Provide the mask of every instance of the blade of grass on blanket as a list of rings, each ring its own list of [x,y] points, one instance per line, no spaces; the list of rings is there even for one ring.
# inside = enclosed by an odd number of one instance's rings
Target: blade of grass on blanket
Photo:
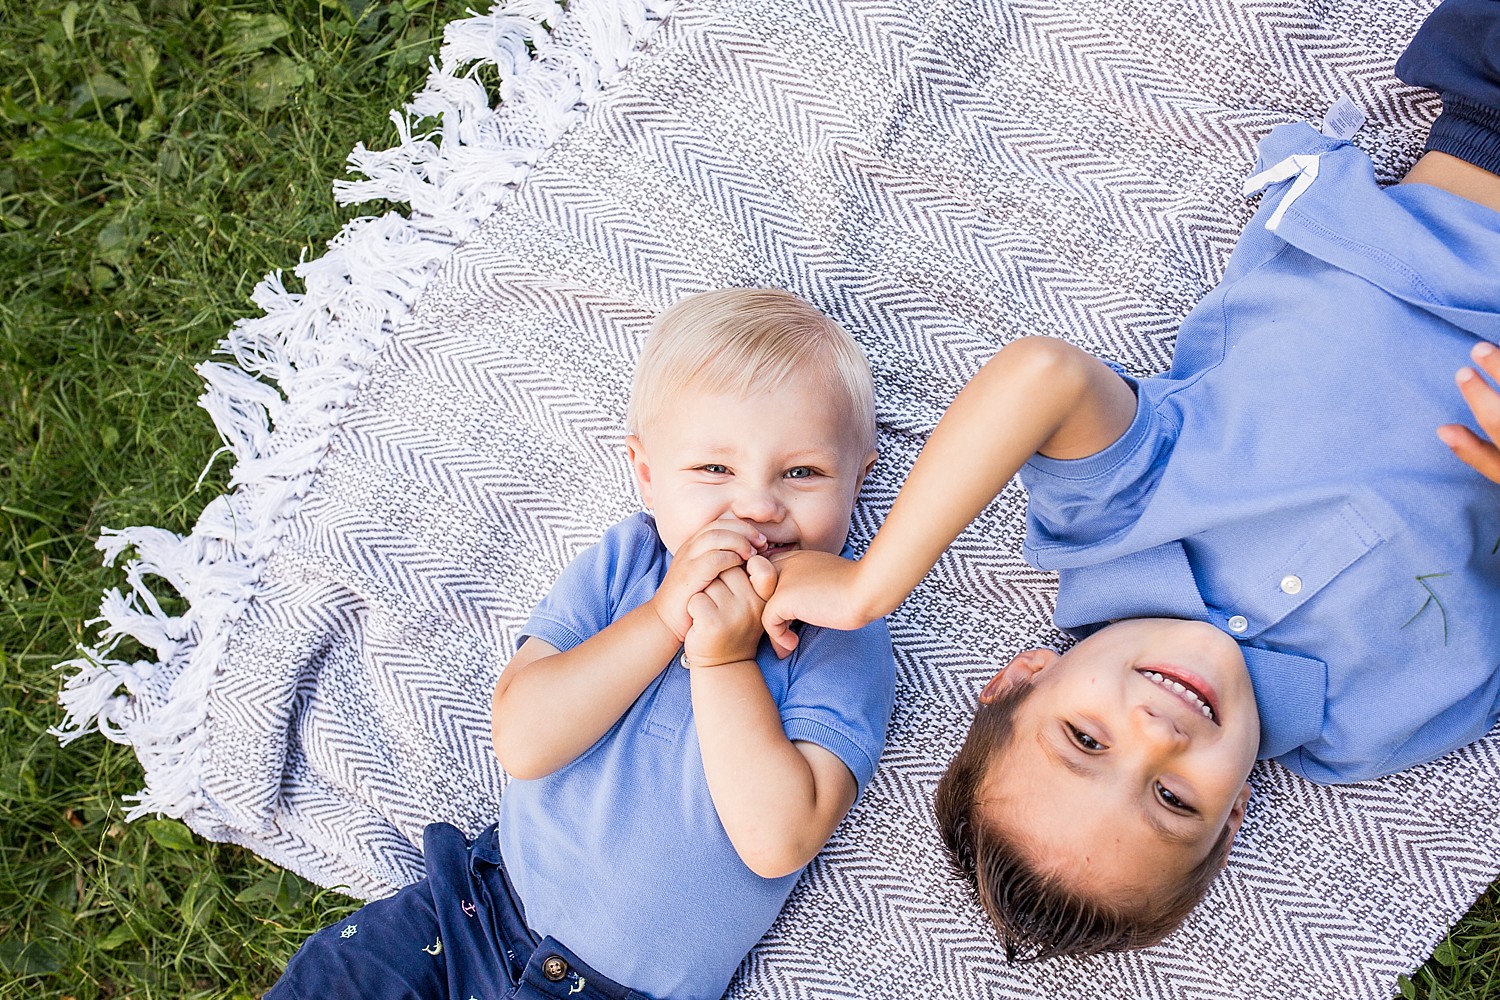
[[[249,291],[262,274],[317,251],[350,214],[334,206],[328,188],[353,140],[390,141],[387,113],[420,85],[446,20],[464,15],[463,0],[312,0],[202,4],[181,0],[0,2],[0,435],[0,908],[0,998],[251,997],[266,988],[301,939],[354,905],[233,847],[203,843],[173,820],[123,823],[120,799],[142,784],[131,752],[92,736],[62,750],[45,729],[58,720],[54,663],[69,656],[115,574],[102,569],[91,543],[103,525],[158,524],[183,532],[225,479],[222,461],[194,488],[217,443],[193,371],[234,319],[250,313]],[[1500,998],[1500,895],[1493,890],[1403,990],[1406,996]]]

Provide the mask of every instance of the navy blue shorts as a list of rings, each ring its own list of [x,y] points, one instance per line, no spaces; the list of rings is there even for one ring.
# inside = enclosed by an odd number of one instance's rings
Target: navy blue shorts
[[[539,1000],[646,1000],[650,999],[600,975],[552,938],[540,939],[526,927],[523,909],[505,874],[494,825],[470,842],[451,824],[432,824],[423,832],[427,877],[389,897],[371,903],[306,940],[264,1000]]]
[[[1491,172],[1500,173],[1500,0],[1445,0],[1424,23],[1395,66],[1396,76],[1406,83],[1438,91],[1442,98],[1442,113],[1432,127],[1426,148],[1455,156]]]

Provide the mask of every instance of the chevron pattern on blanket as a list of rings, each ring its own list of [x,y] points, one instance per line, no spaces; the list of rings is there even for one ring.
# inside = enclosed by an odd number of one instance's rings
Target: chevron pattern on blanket
[[[685,0],[481,228],[439,268],[350,399],[307,493],[284,515],[210,682],[191,824],[203,834],[242,843],[321,882],[378,895],[420,873],[414,838],[433,819],[475,829],[490,821],[505,781],[489,749],[489,692],[525,618],[569,558],[637,505],[621,446],[628,379],[652,314],[687,293],[729,284],[789,286],[840,319],[864,345],[876,372],[882,456],[856,513],[855,541],[872,536],[920,446],[954,393],[999,345],[1031,333],[1061,335],[1144,376],[1167,367],[1177,322],[1215,281],[1251,208],[1237,195],[1258,138],[1279,122],[1319,118],[1337,96],[1348,95],[1370,115],[1359,141],[1388,180],[1413,160],[1436,102],[1391,78],[1394,58],[1432,3],[1216,0]],[[944,874],[929,799],[992,664],[1024,646],[1061,640],[1049,623],[1055,580],[1020,560],[1024,497],[1014,485],[964,535],[891,622],[901,675],[896,714],[881,772],[735,980],[733,997],[858,998],[909,992],[941,997],[1216,998],[1386,998],[1500,869],[1500,744],[1495,737],[1388,781],[1336,789],[1312,787],[1273,765],[1257,769],[1251,817],[1211,898],[1180,933],[1145,954],[1008,968],[976,909]]]

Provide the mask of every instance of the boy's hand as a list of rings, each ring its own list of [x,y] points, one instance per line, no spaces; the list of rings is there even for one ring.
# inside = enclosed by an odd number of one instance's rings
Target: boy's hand
[[[766,542],[765,536],[747,522],[726,518],[713,522],[680,546],[662,583],[649,603],[663,623],[682,643],[694,623],[688,609],[689,600],[703,591],[725,571],[746,564]]]
[[[1489,440],[1485,440],[1468,428],[1458,424],[1444,425],[1437,430],[1439,438],[1452,449],[1458,457],[1492,481],[1500,483],[1500,409],[1500,395],[1475,369],[1463,368],[1457,375],[1458,386],[1482,430]],[[1476,366],[1496,381],[1500,381],[1500,350],[1490,343],[1481,341],[1470,353]]]
[[[687,607],[692,623],[684,639],[684,655],[692,668],[712,667],[730,663],[754,660],[762,631],[761,616],[767,599],[776,587],[777,571],[766,557],[757,555],[749,559],[744,567],[734,567],[726,570],[688,601]]]
[[[799,638],[790,628],[795,621],[843,630],[859,629],[880,615],[867,613],[856,593],[859,564],[829,553],[801,550],[776,557],[778,576],[775,589],[766,604],[762,617],[763,627],[780,657],[785,657],[795,649]]]

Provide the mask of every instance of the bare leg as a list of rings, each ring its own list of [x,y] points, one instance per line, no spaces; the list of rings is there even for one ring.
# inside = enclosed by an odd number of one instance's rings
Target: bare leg
[[[1402,183],[1422,183],[1441,188],[1500,213],[1500,176],[1446,153],[1430,151],[1424,154],[1403,178]]]

